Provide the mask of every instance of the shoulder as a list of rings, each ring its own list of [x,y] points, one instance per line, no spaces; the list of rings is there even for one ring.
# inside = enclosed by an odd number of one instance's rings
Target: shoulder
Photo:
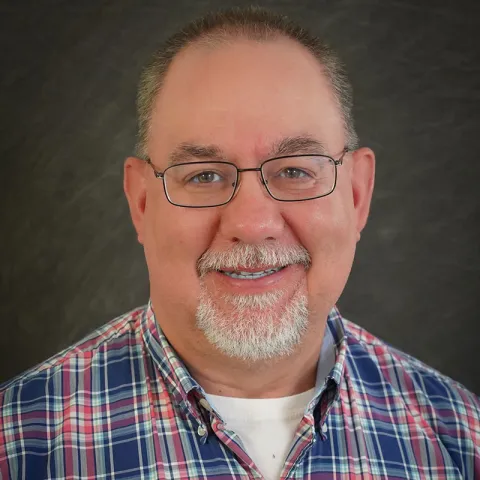
[[[85,452],[91,451],[93,443],[101,450],[114,423],[111,418],[124,418],[125,405],[131,405],[134,396],[144,381],[142,366],[142,343],[140,326],[145,309],[139,308],[115,319],[96,330],[82,340],[33,368],[0,386],[0,478],[4,474],[10,478],[51,478],[47,471],[64,473],[73,471],[77,452],[81,450]]]
[[[427,430],[445,445],[450,452],[469,450],[473,452],[480,444],[480,399],[461,384],[455,381],[410,355],[388,344],[352,322],[343,319],[347,345],[346,369],[353,389],[359,392],[362,397],[370,400],[394,416],[401,423],[407,422],[422,430]]]
[[[367,365],[373,362],[386,379],[401,391],[410,393],[411,388],[415,386],[415,393],[421,393],[432,397],[432,401],[435,401],[435,396],[440,394],[447,395],[452,394],[472,403],[472,406],[478,410],[480,406],[480,399],[461,384],[412,356],[392,346],[349,320],[343,319],[350,353],[357,365],[361,368],[363,363]]]
[[[5,409],[8,404],[14,403],[17,409],[36,403],[43,403],[48,397],[52,398],[74,393],[74,383],[78,383],[80,379],[91,379],[91,375],[98,374],[112,362],[120,359],[122,355],[127,355],[127,351],[136,347],[137,342],[133,341],[139,333],[138,325],[141,320],[145,307],[141,307],[118,317],[94,331],[83,339],[16,377],[0,385],[0,408]]]

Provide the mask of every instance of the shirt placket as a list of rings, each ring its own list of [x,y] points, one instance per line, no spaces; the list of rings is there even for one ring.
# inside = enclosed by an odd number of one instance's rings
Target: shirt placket
[[[208,402],[204,397],[199,402],[200,404],[205,410],[208,417],[211,429],[218,439],[220,441],[237,457],[247,474],[249,479],[263,479],[263,476],[251,458],[246,451],[239,436],[232,431],[226,429],[224,424],[221,419],[216,416]],[[205,439],[208,434],[206,426],[200,425],[198,431],[198,435],[203,434]]]
[[[337,397],[337,393],[336,384],[330,380],[325,383],[319,401],[315,409],[310,410],[302,419],[297,429],[289,455],[288,455],[280,478],[284,480],[292,478],[297,478],[298,473],[296,470],[315,442],[319,440],[324,441],[327,439],[327,433],[328,429],[326,424],[327,416]],[[319,435],[317,435],[317,425],[319,430]],[[318,416],[314,415],[315,410]]]
[[[316,440],[316,435],[314,419],[312,415],[305,415],[302,419],[297,429],[293,442],[292,447],[287,457],[281,474],[280,479],[284,480],[292,478],[296,478],[296,469],[299,463],[305,456]]]

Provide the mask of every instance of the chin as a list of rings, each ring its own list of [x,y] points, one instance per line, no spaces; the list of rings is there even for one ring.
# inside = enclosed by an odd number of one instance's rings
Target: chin
[[[281,291],[273,294],[247,295],[231,295],[216,301],[211,298],[206,290],[202,291],[198,308],[196,314],[197,327],[201,330],[209,342],[222,353],[227,356],[247,361],[259,361],[292,354],[301,343],[302,339],[308,328],[308,301],[304,288],[299,288],[291,298],[285,298]]]

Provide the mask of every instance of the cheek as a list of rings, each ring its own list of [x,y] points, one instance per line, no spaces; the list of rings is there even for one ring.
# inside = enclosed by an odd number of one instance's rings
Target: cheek
[[[306,208],[301,213],[297,212],[291,217],[295,224],[295,229],[298,233],[303,245],[307,248],[312,256],[312,261],[314,256],[318,254],[324,257],[336,257],[338,253],[347,248],[355,237],[355,228],[353,203],[343,196],[333,194],[330,196],[313,201],[315,205],[309,206],[306,201],[304,205]]]
[[[205,211],[181,208],[172,205],[160,198],[147,203],[145,215],[145,255],[148,267],[151,287],[155,294],[172,302],[178,296],[180,304],[189,301],[186,297],[185,292],[191,292],[193,299],[198,292],[198,277],[196,273],[196,264],[198,259],[211,243],[215,220]]]
[[[300,227],[297,221],[300,243],[310,252],[312,260],[312,266],[307,275],[308,293],[313,308],[322,311],[336,303],[345,285],[352,266],[356,243],[353,210],[350,206],[348,201],[341,202],[334,198],[319,199],[318,208],[309,211],[308,219],[304,217]]]

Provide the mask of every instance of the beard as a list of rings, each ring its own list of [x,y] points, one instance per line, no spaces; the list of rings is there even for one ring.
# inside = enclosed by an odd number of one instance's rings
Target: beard
[[[224,295],[216,302],[210,294],[201,279],[212,269],[220,270],[225,267],[241,269],[242,266],[254,267],[261,264],[284,265],[300,263],[307,267],[310,263],[309,255],[303,247],[285,247],[281,249],[258,245],[245,245],[236,246],[227,252],[217,253],[208,252],[201,257],[198,267],[201,281],[201,291],[196,316],[196,324],[210,343],[227,356],[251,363],[291,355],[301,343],[308,326],[308,300],[303,283],[298,285],[290,299],[285,298],[287,293],[281,290],[251,295]]]

